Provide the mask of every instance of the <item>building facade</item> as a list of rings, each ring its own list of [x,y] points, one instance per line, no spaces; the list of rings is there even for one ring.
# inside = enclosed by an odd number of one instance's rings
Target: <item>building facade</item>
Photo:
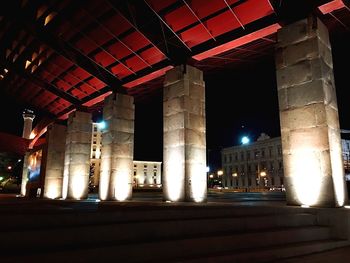
[[[223,176],[222,181],[223,187],[232,188],[241,188],[252,189],[272,187],[279,188],[283,187],[283,167],[281,141],[280,137],[276,138],[271,138],[265,134],[261,134],[257,141],[252,143],[235,146],[223,149],[221,153],[222,159]]]
[[[161,187],[161,162],[145,161],[138,161],[134,160],[133,162],[134,168],[134,187]]]
[[[342,147],[342,153],[344,166],[346,181],[350,181],[350,140],[341,139]]]
[[[283,163],[281,141],[280,137],[271,138],[267,135],[262,133],[256,142],[225,148],[221,151],[223,174],[221,179],[223,187],[228,188],[263,189],[284,189],[284,178]],[[346,180],[350,181],[350,140],[342,139],[342,151]]]
[[[102,143],[102,137],[101,126],[97,123],[93,123],[92,128],[91,150],[90,163],[90,185],[96,186],[99,184],[100,172],[101,155]]]
[[[134,160],[133,163],[134,170],[134,174],[133,187],[161,187],[161,162],[145,161],[138,161]],[[91,152],[90,167],[90,185],[95,186],[95,187],[99,185],[100,173],[101,158],[102,140],[102,134],[103,126],[98,123],[93,123],[92,128]]]

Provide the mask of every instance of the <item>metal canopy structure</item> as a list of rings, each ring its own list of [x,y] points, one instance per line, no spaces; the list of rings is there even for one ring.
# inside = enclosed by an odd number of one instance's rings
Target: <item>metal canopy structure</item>
[[[106,0],[71,1],[67,0],[48,0],[44,1],[12,0],[2,4],[0,18],[0,88],[24,105],[45,113],[51,119],[65,119],[68,113],[78,108],[93,108],[113,91],[127,93],[136,97],[141,97],[161,87],[162,77],[166,71],[179,64],[184,63],[192,64],[205,72],[222,67],[235,67],[245,63],[249,63],[264,55],[272,55],[276,31],[282,26],[304,17],[311,13],[316,13],[333,31],[348,31],[350,27],[350,14],[349,3],[345,0],[317,0],[307,1],[285,0],[125,0],[118,1]]]

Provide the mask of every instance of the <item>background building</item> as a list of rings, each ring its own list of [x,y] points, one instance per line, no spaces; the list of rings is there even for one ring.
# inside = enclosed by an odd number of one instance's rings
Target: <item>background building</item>
[[[346,181],[350,181],[350,140],[348,140],[342,139],[342,153],[344,165],[346,180]]]
[[[221,151],[222,157],[222,162],[223,174],[222,183],[224,187],[233,188],[260,189],[274,187],[279,188],[283,187],[283,169],[282,154],[281,141],[280,137],[274,138],[270,138],[267,134],[262,133],[256,142],[225,148]]]
[[[256,142],[249,143],[231,147],[225,148],[221,151],[223,173],[221,182],[223,187],[232,188],[245,188],[249,190],[267,189],[274,188],[281,191],[284,187],[284,178],[282,152],[281,141],[280,137],[271,138],[267,135],[262,133]],[[347,181],[350,181],[350,140],[342,139],[342,148],[345,174]]]
[[[103,128],[101,124],[97,123],[93,123],[92,128],[91,152],[90,167],[90,180],[89,184],[96,187],[99,183],[100,171],[101,156],[102,138],[102,131],[101,133],[102,128]]]
[[[134,167],[134,187],[161,187],[161,162],[145,161],[133,161]],[[90,169],[90,186],[97,187],[99,183],[100,173],[101,154],[102,138],[102,131],[104,127],[104,123],[103,122],[99,123],[93,123],[92,130],[91,150]]]
[[[134,167],[134,186],[137,187],[161,187],[161,162],[141,161],[133,161]]]

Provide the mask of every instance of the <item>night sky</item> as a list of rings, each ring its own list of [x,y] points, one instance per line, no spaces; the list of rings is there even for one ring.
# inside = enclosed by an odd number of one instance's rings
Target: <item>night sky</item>
[[[207,145],[211,169],[220,168],[220,151],[222,147],[237,145],[242,135],[248,135],[252,140],[256,140],[260,133],[264,132],[272,137],[280,136],[277,94],[274,63],[272,58],[263,58],[258,61],[241,69],[222,70],[205,74],[206,92]],[[135,144],[135,160],[149,160],[162,161],[162,93],[161,89],[145,100],[136,103]],[[350,36],[340,36],[332,39],[332,43],[335,79],[337,91],[340,123],[342,129],[350,129],[350,116],[348,108],[348,94],[349,85]],[[0,108],[2,115],[0,131],[21,136],[23,123],[21,115],[23,108],[0,91]]]

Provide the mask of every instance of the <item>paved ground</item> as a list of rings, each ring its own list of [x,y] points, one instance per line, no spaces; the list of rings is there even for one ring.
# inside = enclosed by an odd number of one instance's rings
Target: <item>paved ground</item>
[[[337,249],[321,253],[318,253],[310,255],[297,257],[284,260],[280,260],[277,262],[282,263],[349,263],[350,261],[350,247],[346,247]]]
[[[91,194],[88,200],[84,201],[63,201],[63,202],[55,200],[25,199],[16,197],[16,194],[0,194],[0,212],[6,214],[6,211],[27,211],[30,213],[34,213],[41,210],[51,210],[57,212],[61,210],[97,210],[101,203],[96,202],[97,194]],[[233,206],[285,206],[285,192],[244,193],[209,192],[208,197],[208,201],[205,205],[211,206],[216,204]],[[350,247],[349,247],[324,252],[280,261],[277,262],[286,263],[346,263],[350,262]],[[122,206],[146,206],[151,204],[162,206],[165,204],[162,200],[162,193],[158,191],[159,192],[134,192],[132,201],[122,204]],[[104,202],[104,206],[113,208],[116,202]],[[184,205],[191,204],[187,203],[181,203]]]

